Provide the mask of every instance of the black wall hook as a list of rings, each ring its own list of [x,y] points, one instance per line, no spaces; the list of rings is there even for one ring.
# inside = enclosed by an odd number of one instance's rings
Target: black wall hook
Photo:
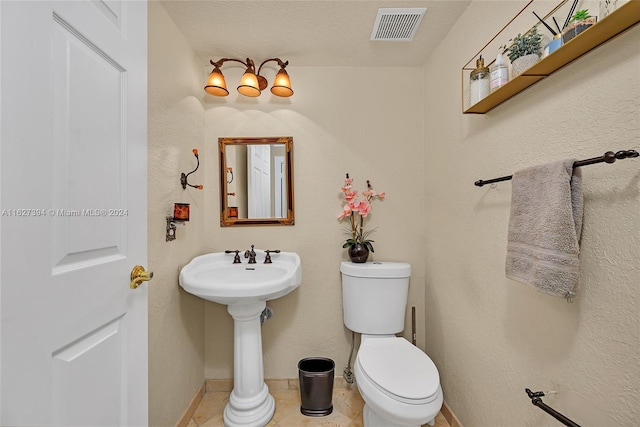
[[[188,186],[201,190],[203,189],[203,185],[193,185],[189,183],[187,179],[189,175],[190,175],[198,170],[199,166],[199,159],[198,150],[194,148],[192,151],[197,160],[197,165],[195,169],[187,174],[183,173],[181,175],[180,181],[183,189],[184,189]]]

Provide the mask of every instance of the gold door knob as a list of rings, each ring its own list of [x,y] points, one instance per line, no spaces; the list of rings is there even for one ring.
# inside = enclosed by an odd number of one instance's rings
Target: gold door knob
[[[144,281],[150,281],[153,277],[153,272],[146,271],[143,266],[137,265],[132,269],[130,277],[131,280],[130,285],[130,289],[135,289]]]

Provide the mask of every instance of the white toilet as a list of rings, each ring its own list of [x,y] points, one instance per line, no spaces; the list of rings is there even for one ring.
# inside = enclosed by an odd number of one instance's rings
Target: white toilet
[[[361,342],[354,366],[356,382],[365,403],[363,415],[365,427],[415,427],[425,424],[434,425],[436,416],[440,410],[443,402],[443,395],[436,366],[426,354],[403,338],[394,336],[403,330],[411,266],[406,263],[383,262],[361,263],[341,262],[344,324],[352,331],[361,333]]]

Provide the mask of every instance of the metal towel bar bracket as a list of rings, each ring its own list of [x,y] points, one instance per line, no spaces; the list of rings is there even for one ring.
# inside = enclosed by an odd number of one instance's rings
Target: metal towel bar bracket
[[[541,391],[533,392],[527,388],[525,390],[533,405],[538,407],[559,421],[566,426],[573,427],[581,427],[581,426],[557,411],[547,405],[542,401],[541,397],[545,396],[545,393]]]
[[[573,168],[604,162],[607,163],[613,163],[617,160],[628,158],[634,158],[640,155],[636,150],[622,150],[615,153],[611,151],[606,152],[601,156],[574,162]],[[505,176],[488,180],[479,180],[474,183],[476,186],[481,187],[486,184],[510,180],[512,179],[512,175]]]

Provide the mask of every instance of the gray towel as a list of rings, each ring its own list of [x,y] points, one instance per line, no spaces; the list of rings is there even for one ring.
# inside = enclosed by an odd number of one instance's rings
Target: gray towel
[[[579,243],[582,225],[583,207],[583,199],[581,185],[581,173],[579,168],[573,169],[573,158],[557,162],[528,168],[515,172],[512,179],[512,196],[505,270],[508,278],[530,285],[543,292],[571,300],[576,294],[579,277]]]

